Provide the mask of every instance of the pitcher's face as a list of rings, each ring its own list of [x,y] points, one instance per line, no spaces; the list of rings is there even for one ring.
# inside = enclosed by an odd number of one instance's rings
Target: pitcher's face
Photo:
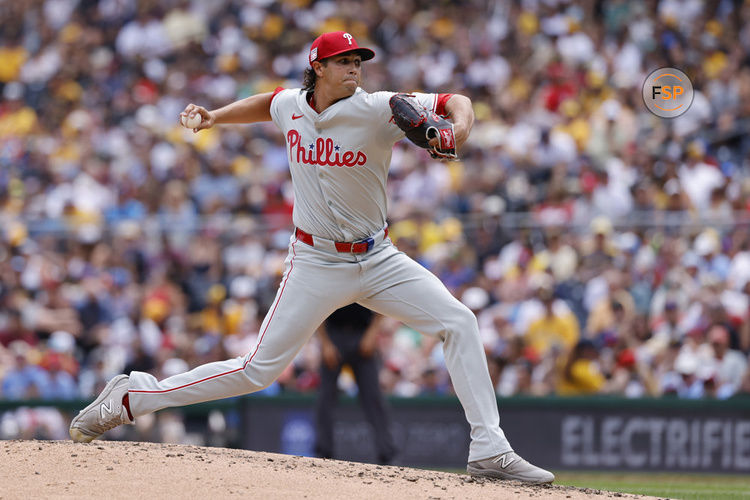
[[[348,97],[354,94],[361,81],[361,56],[353,51],[328,58],[325,64],[315,64],[314,68],[319,78],[320,83],[326,86],[332,93],[338,97]]]

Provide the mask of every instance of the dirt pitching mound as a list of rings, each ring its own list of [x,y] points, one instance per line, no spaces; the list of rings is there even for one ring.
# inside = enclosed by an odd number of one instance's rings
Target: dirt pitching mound
[[[632,495],[561,486],[529,486],[520,483],[475,479],[466,475],[393,466],[384,466],[230,449],[149,443],[97,441],[87,444],[59,441],[28,441],[14,440],[0,443],[0,499],[63,498],[96,498],[119,499],[156,498],[201,498],[318,499],[385,498],[389,500],[492,498],[536,499],[643,498]]]

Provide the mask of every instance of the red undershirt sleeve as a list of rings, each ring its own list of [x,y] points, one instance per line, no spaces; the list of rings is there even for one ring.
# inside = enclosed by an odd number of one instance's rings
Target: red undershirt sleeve
[[[448,101],[454,94],[442,93],[438,95],[435,112],[439,115],[444,116],[448,113],[445,111],[445,106]]]

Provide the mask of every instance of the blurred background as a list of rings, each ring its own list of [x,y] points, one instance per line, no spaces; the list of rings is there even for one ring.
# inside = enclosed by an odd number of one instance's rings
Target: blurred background
[[[212,109],[255,93],[299,85],[311,41],[322,31],[347,30],[378,55],[364,66],[364,89],[463,93],[472,98],[478,121],[458,163],[439,163],[404,140],[395,146],[388,188],[390,235],[398,247],[436,274],[460,300],[477,314],[492,378],[503,409],[503,398],[589,396],[639,400],[712,399],[718,412],[749,396],[750,311],[750,2],[739,0],[588,1],[530,0],[500,2],[244,0],[31,0],[0,2],[0,401],[0,436],[66,439],[70,411],[96,395],[112,375],[139,369],[163,378],[206,362],[242,355],[255,345],[258,329],[278,286],[291,229],[292,191],[283,138],[272,124],[221,127],[195,134],[179,126],[178,113],[190,102]],[[388,318],[380,323],[377,341],[382,389],[394,398],[454,398],[439,344]],[[147,418],[127,436],[181,442],[238,444],[227,429],[240,428],[240,413],[211,411],[207,431],[191,432],[188,416],[167,412]],[[652,69],[677,66],[690,76],[696,92],[691,108],[677,119],[660,119],[646,110],[641,97],[641,84]],[[319,384],[320,346],[313,338],[264,397],[314,394]],[[738,419],[727,434],[750,443],[750,422]],[[350,370],[338,379],[342,393],[357,393]],[[39,401],[72,401],[62,411]]]

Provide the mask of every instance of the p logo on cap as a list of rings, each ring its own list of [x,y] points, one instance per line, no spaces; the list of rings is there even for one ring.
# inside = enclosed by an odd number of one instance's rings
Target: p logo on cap
[[[375,55],[374,51],[368,48],[360,47],[354,38],[350,33],[342,31],[323,33],[313,42],[310,50],[309,61],[311,65],[314,61],[323,59],[347,52],[356,51],[361,57],[363,61],[372,59]]]

